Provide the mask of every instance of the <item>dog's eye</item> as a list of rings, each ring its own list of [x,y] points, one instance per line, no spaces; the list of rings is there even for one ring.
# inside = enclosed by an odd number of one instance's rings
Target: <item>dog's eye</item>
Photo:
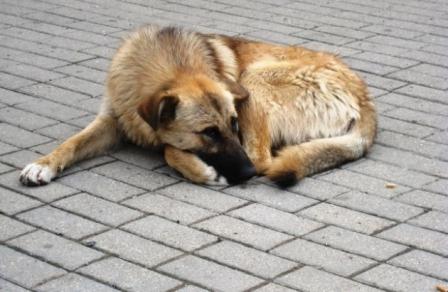
[[[235,117],[231,117],[231,128],[234,133],[238,133],[239,131],[239,126],[238,119]]]
[[[219,138],[220,138],[220,133],[218,128],[214,126],[210,127],[209,127],[201,131],[201,135],[202,134],[210,138],[215,140]]]

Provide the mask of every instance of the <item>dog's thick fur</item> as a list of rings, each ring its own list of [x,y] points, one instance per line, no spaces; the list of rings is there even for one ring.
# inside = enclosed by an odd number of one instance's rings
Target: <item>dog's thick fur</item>
[[[23,184],[36,185],[48,183],[56,174],[77,161],[104,152],[124,136],[140,146],[164,146],[166,162],[193,182],[210,183],[220,179],[220,171],[238,173],[232,180],[238,182],[252,176],[252,163],[258,174],[263,174],[281,185],[287,185],[303,177],[361,157],[373,143],[376,131],[376,112],[373,104],[369,99],[365,83],[334,55],[298,47],[287,47],[219,35],[207,35],[175,28],[161,28],[149,25],[138,29],[126,39],[113,58],[107,81],[107,91],[99,114],[89,126],[63,143],[51,153],[26,166],[20,175]]]

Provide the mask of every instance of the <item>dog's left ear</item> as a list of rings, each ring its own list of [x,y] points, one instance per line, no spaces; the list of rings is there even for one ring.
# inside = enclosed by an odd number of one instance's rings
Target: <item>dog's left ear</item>
[[[138,113],[153,129],[155,131],[162,126],[167,124],[175,119],[176,113],[176,109],[180,99],[176,96],[166,95],[161,96],[155,96],[149,97],[141,103],[138,107]]]
[[[249,96],[249,93],[243,86],[236,82],[232,80],[226,78],[224,81],[227,86],[228,90],[232,93],[235,98],[235,101],[238,102],[246,100]]]

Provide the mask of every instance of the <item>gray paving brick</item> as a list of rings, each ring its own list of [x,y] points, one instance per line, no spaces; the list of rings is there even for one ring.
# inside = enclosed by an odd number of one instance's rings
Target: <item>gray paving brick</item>
[[[6,214],[11,215],[22,211],[31,208],[41,205],[39,201],[29,198],[18,193],[13,192],[7,189],[0,187],[0,211]]]
[[[256,31],[248,32],[244,34],[247,38],[255,40],[267,41],[268,42],[276,43],[288,45],[297,45],[306,42],[306,40],[300,37],[300,33],[296,36],[286,35],[282,33],[273,32],[264,30],[258,30]]]
[[[446,179],[440,179],[436,181],[427,185],[423,186],[423,189],[434,192],[446,195],[448,195],[448,180]]]
[[[92,221],[71,213],[60,210],[50,206],[44,206],[19,214],[18,218],[29,223],[58,234],[60,234],[71,238],[78,239],[94,233],[99,232],[107,228],[103,225]]]
[[[397,197],[396,200],[422,207],[437,210],[448,213],[448,202],[445,196],[429,192],[419,190],[415,190]]]
[[[370,234],[383,229],[391,225],[391,221],[370,215],[345,208],[325,203],[321,203],[298,213],[300,215],[302,215],[311,219],[346,228],[363,233]]]
[[[404,70],[395,72],[388,75],[388,76],[396,79],[414,83],[421,85],[427,86],[433,88],[444,90],[448,89],[448,85],[446,85],[446,79],[442,77],[439,77],[427,74],[424,74],[418,71],[410,70]]]
[[[351,191],[340,195],[330,200],[331,203],[378,216],[384,217],[393,220],[404,221],[419,214],[423,213],[423,209],[380,197],[355,191]]]
[[[433,182],[436,178],[425,174],[381,162],[367,159],[349,165],[348,169],[358,172],[366,174],[370,176],[377,177],[382,179],[417,188],[428,183]]]
[[[38,231],[30,233],[9,241],[8,244],[18,247],[30,253],[41,257],[51,262],[57,263],[67,269],[73,270],[94,260],[101,258],[104,254],[74,242],[45,231],[39,230]]]
[[[173,198],[177,200],[182,201],[196,205],[213,211],[222,212],[229,210],[247,203],[247,201],[227,195],[221,193],[204,187],[194,185],[187,183],[182,182],[178,184],[173,185],[160,190],[157,192],[164,194]]]
[[[379,75],[385,75],[398,70],[400,68],[390,66],[383,64],[373,63],[368,61],[352,58],[349,57],[344,59],[352,69],[371,73]]]
[[[63,275],[65,271],[61,269],[16,251],[5,246],[0,246],[0,253],[2,256],[2,261],[0,261],[0,273],[2,277],[15,282],[28,288],[30,288],[37,284],[55,277]]]
[[[51,83],[58,86],[65,88],[70,89],[81,92],[90,96],[94,97],[100,95],[104,92],[104,87],[101,85],[74,77],[66,77],[68,78],[59,79],[52,82]]]
[[[171,278],[130,263],[117,258],[107,258],[107,259],[94,263],[80,269],[78,271],[84,274],[106,282],[119,288],[125,290],[138,292],[155,291],[164,291],[175,288],[181,284],[178,280]]]
[[[272,278],[293,268],[298,265],[296,263],[250,248],[244,246],[230,241],[223,241],[205,248],[196,253],[200,255],[211,259],[232,267],[243,270],[252,274],[265,278]]]
[[[230,212],[229,215],[237,217],[247,221],[266,226],[266,227],[298,236],[308,233],[323,226],[323,224],[292,214],[258,204],[252,204],[250,205]]]
[[[345,170],[336,170],[318,177],[323,180],[324,180],[348,187],[354,189],[388,198],[392,197],[398,194],[411,190],[407,187],[403,186],[397,184],[395,188],[391,189],[386,187],[387,181],[368,176],[362,174],[349,171]]]
[[[355,277],[355,279],[387,289],[395,291],[408,291],[412,290],[419,291],[434,291],[434,287],[442,283],[438,280],[412,272],[385,264],[382,264]]]
[[[366,291],[371,292],[380,290],[358,283],[348,279],[344,278],[307,266],[281,277],[276,280],[277,282],[305,291],[358,291],[362,292]]]
[[[16,147],[2,142],[0,140],[0,155],[18,150],[20,149]]]
[[[140,167],[152,170],[165,164],[165,162],[162,154],[157,152],[158,151],[153,151],[139,147],[131,145],[126,145],[126,147],[118,151],[113,153],[111,156],[120,160],[127,163],[133,164]]]
[[[336,35],[345,37],[349,37],[355,39],[364,39],[366,38],[374,35],[374,33],[353,29],[352,29],[345,27],[331,26],[327,25],[323,25],[316,28],[314,30],[325,32]],[[303,9],[302,3],[299,4],[301,4],[299,8],[299,9]],[[316,9],[316,5],[312,8]]]
[[[177,224],[167,220],[154,216],[149,216],[142,219],[126,224],[122,228],[126,230],[140,235],[146,238],[165,243],[168,245],[187,251],[191,251],[213,242],[217,239],[216,237],[183,225]]]
[[[401,224],[378,234],[379,237],[390,240],[413,246],[436,253],[444,255],[448,255],[448,235],[439,232],[433,231],[415,226],[407,224]]]
[[[7,154],[6,154],[0,157],[0,161],[6,163],[10,165],[18,168],[22,168],[32,161],[33,161],[39,158],[40,156],[36,153],[32,151],[26,150],[22,150],[15,152]]]
[[[448,93],[445,91],[435,89],[427,87],[414,84],[411,84],[400,88],[396,90],[396,92],[425,99],[439,102],[447,104],[448,102]]]
[[[428,140],[439,143],[448,144],[448,131],[441,131],[436,133],[426,138]]]
[[[105,224],[116,226],[141,216],[142,213],[128,208],[102,199],[83,193],[55,202],[54,205],[56,206],[72,212],[77,213]]]
[[[404,48],[383,44],[368,42],[360,41],[356,41],[358,42],[353,42],[349,44],[344,45],[355,49],[376,53],[398,56],[403,55],[407,50]]]
[[[27,79],[34,80],[41,82],[47,82],[59,79],[66,75],[61,74],[51,71],[33,66],[11,61],[7,64],[2,67],[2,71],[14,75],[22,76]]]
[[[214,213],[199,207],[156,194],[148,193],[122,202],[122,204],[136,208],[142,211],[155,214],[173,221],[178,221],[183,224],[190,224],[199,220],[201,220],[214,215]]]
[[[206,287],[213,290],[222,291],[242,291],[260,284],[263,280],[243,273],[194,256],[189,255],[175,261],[162,266],[159,268],[160,270]]]
[[[65,140],[79,132],[80,132],[81,128],[77,127],[63,123],[58,124],[42,128],[35,131],[35,132],[46,136],[49,137],[60,140]]]
[[[265,204],[272,207],[291,212],[297,211],[318,201],[312,199],[290,192],[274,187],[268,185],[260,184],[255,184],[253,183],[251,184],[242,185],[233,187],[223,190],[227,193],[248,200],[260,203]]]
[[[27,187],[22,185],[19,181],[19,171],[15,171],[0,176],[0,185],[2,185],[33,197],[46,202],[50,202],[55,200],[79,192],[72,188],[63,185],[56,182],[51,182],[53,183],[47,185],[34,188]]]
[[[104,233],[85,239],[85,242],[96,242],[95,247],[113,254],[117,255],[121,258],[137,263],[150,267],[157,265],[170,259],[181,255],[183,253],[176,250],[153,242],[130,233],[119,230],[111,230]]]
[[[1,136],[2,141],[12,145],[20,147],[25,148],[51,141],[51,139],[47,137],[30,132],[14,126],[3,123],[0,123],[0,131],[2,134],[2,138]]]
[[[260,288],[255,289],[254,291],[261,292],[289,292],[296,291],[280,285],[272,283],[270,283],[270,284],[263,286]]]
[[[350,189],[320,180],[313,178],[308,177],[303,179],[297,184],[287,189],[292,192],[296,192],[319,200],[325,200],[331,198],[340,194],[348,191]]]
[[[263,250],[267,250],[287,240],[292,238],[291,236],[272,230],[246,222],[226,216],[222,215],[193,225],[198,228],[215,234],[223,237],[232,239]]]
[[[371,52],[363,52],[355,55],[354,58],[365,60],[372,62],[378,63],[401,68],[405,68],[418,64],[418,61],[408,59],[404,58],[391,56],[386,54],[382,54]]]
[[[380,129],[384,129],[392,131],[400,132],[404,134],[409,135],[416,137],[422,138],[427,136],[437,131],[436,129],[431,127],[425,126],[410,122],[403,121],[393,118],[388,117],[381,114],[378,125]]]
[[[1,72],[0,73],[0,86],[9,89],[16,89],[36,83],[37,82],[29,79],[22,78],[14,75],[13,75]]]
[[[419,250],[413,250],[407,253],[396,257],[388,261],[389,264],[395,265],[421,273],[427,275],[447,280],[448,276],[446,272],[448,269],[448,259],[434,254]]]
[[[337,46],[320,42],[314,41],[310,41],[303,46],[307,48],[313,50],[324,51],[329,52],[343,57],[350,56],[361,52],[362,51],[352,48]]]
[[[423,227],[436,230],[443,232],[448,233],[448,214],[447,214],[440,212],[435,211],[431,211],[429,212],[424,214],[410,220],[407,222]]]
[[[360,75],[366,80],[367,84],[373,86],[386,90],[393,90],[403,86],[407,84],[406,83],[393,78],[383,77],[373,74],[364,72],[360,72]]]
[[[103,176],[92,172],[87,171],[83,171],[71,175],[65,176],[58,181],[69,186],[104,198],[110,200],[115,201],[119,201],[124,199],[144,192],[144,190],[137,188]]]
[[[375,100],[395,105],[429,113],[433,113],[442,115],[446,115],[448,111],[448,105],[442,104],[438,102],[434,102],[423,99],[415,98],[405,95],[395,93],[392,93],[381,96]]]
[[[129,184],[148,190],[152,190],[177,182],[174,179],[151,171],[122,162],[114,162],[112,163],[94,168],[92,171],[103,175],[120,181],[124,181]]]
[[[84,291],[107,292],[116,292],[120,291],[113,288],[79,275],[71,273],[56,279],[54,279],[36,287],[35,289],[40,292],[67,292]]]
[[[364,269],[377,262],[360,256],[351,254],[325,246],[301,239],[297,239],[287,243],[276,248],[271,251],[274,254],[308,265],[317,266],[331,272],[344,276],[348,276],[356,272]]]
[[[0,241],[5,241],[11,238],[31,231],[35,229],[34,227],[28,225],[0,214]]]
[[[20,91],[43,98],[52,100],[56,102],[65,104],[70,105],[76,105],[80,101],[89,98],[89,96],[73,91],[68,90],[61,88],[48,84],[40,84],[42,83],[33,85],[21,88]]]
[[[57,121],[40,116],[35,114],[20,110],[11,107],[8,107],[0,109],[0,120],[11,124],[19,126],[28,130],[33,130],[50,125],[57,123]]]
[[[108,69],[111,61],[105,58],[95,58],[97,59],[92,59],[81,62],[79,62],[79,64],[84,66],[96,69],[103,71],[107,71],[107,69]]]
[[[5,164],[1,163],[0,164],[0,174],[7,172],[8,172],[14,169],[14,168],[11,167]]]
[[[423,35],[423,33],[421,32],[410,30],[401,29],[396,27],[388,26],[380,24],[376,24],[365,27],[363,27],[362,30],[377,33],[383,35],[393,36],[395,37],[409,39],[413,39],[419,36]]]
[[[86,115],[86,113],[82,111],[57,103],[51,101],[43,100],[38,100],[34,99],[34,100],[23,103],[18,104],[17,107],[25,110],[37,113],[44,116],[62,121],[71,119],[79,117]]]
[[[186,285],[188,286],[184,286],[184,287],[177,290],[175,291],[182,292],[202,292],[209,291],[204,289],[203,289],[196,286],[190,285]]]
[[[374,237],[333,226],[329,226],[325,228],[311,233],[305,236],[305,238],[322,244],[346,251],[346,252],[353,253],[368,257],[377,260],[382,261],[386,260],[399,253],[405,250],[408,247],[398,244]]]
[[[8,292],[6,291],[13,292],[26,292],[31,290],[26,289],[12,283],[0,278],[0,291],[3,291]]]

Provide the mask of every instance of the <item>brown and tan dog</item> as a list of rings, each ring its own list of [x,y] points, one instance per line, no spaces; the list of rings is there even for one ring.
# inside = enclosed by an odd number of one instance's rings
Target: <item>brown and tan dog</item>
[[[242,182],[257,174],[264,174],[281,185],[287,185],[303,177],[361,157],[372,144],[376,131],[376,113],[363,81],[335,56],[298,47],[287,47],[218,35],[206,35],[171,27],[163,28],[149,25],[138,29],[125,40],[113,58],[107,81],[107,91],[99,114],[89,126],[63,143],[51,153],[26,166],[21,174],[21,182],[27,185],[40,185],[48,183],[60,172],[77,161],[104,152],[124,137],[141,146],[163,146],[167,163],[192,181],[199,183]]]

